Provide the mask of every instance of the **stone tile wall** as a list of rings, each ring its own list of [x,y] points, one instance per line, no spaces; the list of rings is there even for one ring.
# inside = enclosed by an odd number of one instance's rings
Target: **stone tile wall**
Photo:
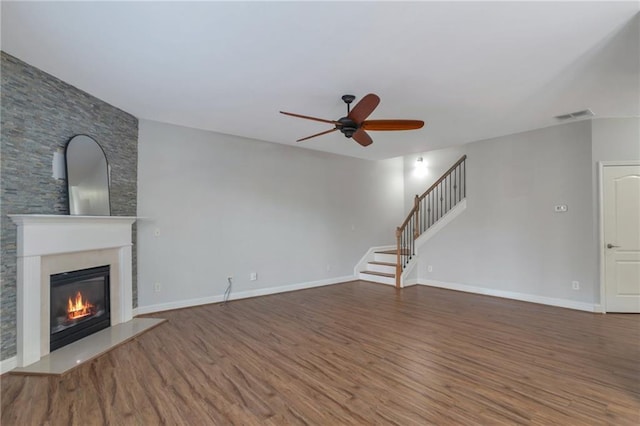
[[[0,281],[0,334],[1,342],[0,359],[4,360],[16,355],[16,227],[6,214],[69,214],[66,181],[52,178],[53,155],[58,149],[61,153],[69,139],[78,134],[86,134],[92,137],[103,147],[112,170],[111,201],[111,215],[135,216],[137,195],[137,157],[138,119],[4,52],[0,52],[1,57],[0,164],[0,254],[1,258]],[[137,307],[136,257],[134,228],[133,273],[133,305]]]

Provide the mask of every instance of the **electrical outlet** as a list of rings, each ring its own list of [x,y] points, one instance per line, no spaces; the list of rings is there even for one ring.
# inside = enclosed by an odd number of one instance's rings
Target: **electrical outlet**
[[[572,289],[575,290],[580,290],[580,283],[577,281],[572,281]]]
[[[160,228],[155,228],[154,231],[154,235],[155,237],[159,237],[160,235]]]
[[[554,208],[555,212],[560,213],[567,212],[568,210],[568,206],[566,205],[555,205]]]
[[[256,272],[252,272],[249,277],[250,281],[254,281],[257,280],[257,274]]]
[[[158,282],[157,281],[154,285],[155,292],[160,292],[161,290],[161,284]]]
[[[427,272],[433,272],[433,267],[432,265],[428,265],[427,268]]]

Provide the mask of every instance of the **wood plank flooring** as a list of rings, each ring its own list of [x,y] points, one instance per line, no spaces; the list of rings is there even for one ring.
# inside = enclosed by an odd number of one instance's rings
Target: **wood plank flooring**
[[[166,323],[61,377],[4,375],[1,379],[1,425],[187,425],[390,424],[485,425],[489,424],[632,425],[640,424],[640,315],[594,314],[419,286],[397,292],[393,287],[357,281],[319,288],[150,315],[168,319]]]

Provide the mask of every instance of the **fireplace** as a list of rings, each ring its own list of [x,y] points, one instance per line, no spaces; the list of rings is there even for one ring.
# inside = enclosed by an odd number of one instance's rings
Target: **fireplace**
[[[133,318],[131,225],[137,218],[111,216],[28,215],[8,215],[17,226],[17,355],[13,363],[18,366],[13,371],[28,374],[63,374],[71,369],[100,355],[164,321],[156,318]],[[100,317],[101,305],[109,312],[109,322],[105,329],[51,352],[52,328],[65,323],[64,314],[61,324],[58,320],[59,314],[52,314],[51,293],[60,291],[64,294],[60,297],[66,301],[66,311],[71,303],[72,319],[87,325],[86,316]],[[77,271],[98,269],[99,273],[95,276],[84,276],[74,281],[95,281],[102,290],[89,291],[87,295],[79,288],[52,285],[51,281]],[[108,270],[104,270],[104,265],[108,265]],[[4,361],[1,368],[8,364]]]
[[[109,283],[110,266],[106,265],[86,269],[50,275],[50,352],[110,326],[111,322],[110,318]]]
[[[105,297],[105,306],[109,306],[110,325],[103,331],[111,329],[118,325],[131,322],[133,315],[132,298],[132,258],[131,225],[137,218],[112,216],[29,215],[8,215],[17,225],[17,350],[16,363],[18,367],[26,367],[39,361],[50,354],[51,324],[51,276],[71,271],[96,268],[102,265],[110,265],[109,288]],[[72,346],[68,345],[54,352],[63,352]],[[89,303],[94,303],[90,296]],[[75,304],[75,293],[72,298]]]

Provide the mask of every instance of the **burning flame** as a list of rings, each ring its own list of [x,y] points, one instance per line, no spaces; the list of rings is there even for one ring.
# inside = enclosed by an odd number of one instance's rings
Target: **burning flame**
[[[77,292],[74,302],[70,297],[68,300],[68,304],[67,315],[68,319],[76,319],[84,317],[93,314],[95,311],[95,306],[88,301],[84,301],[81,293]]]

